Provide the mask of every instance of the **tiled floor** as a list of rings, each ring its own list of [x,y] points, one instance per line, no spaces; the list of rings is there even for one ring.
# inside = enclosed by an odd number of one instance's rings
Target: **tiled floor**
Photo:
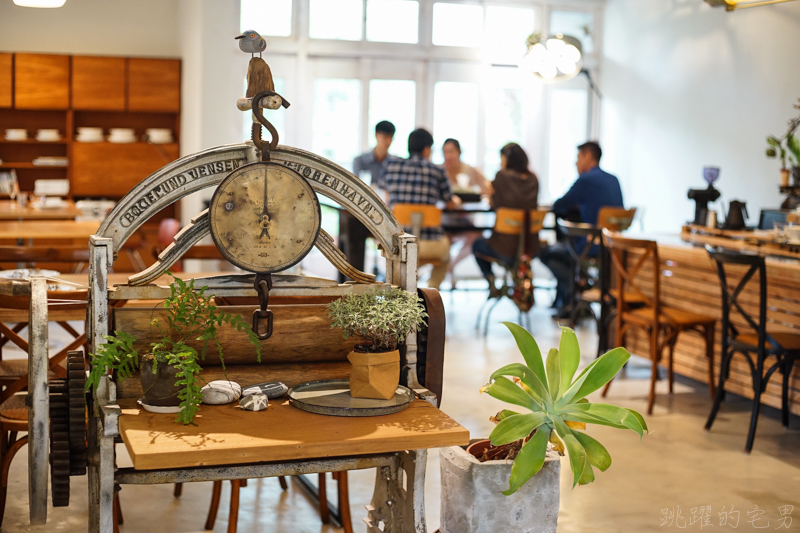
[[[767,529],[800,530],[800,421],[794,416],[790,431],[782,428],[776,411],[765,408],[752,455],[742,454],[751,403],[730,395],[711,433],[702,430],[710,405],[706,386],[681,379],[671,397],[666,394],[666,383],[660,381],[655,413],[647,419],[652,432],[640,442],[635,433],[593,426],[588,431],[606,446],[613,458],[613,465],[591,485],[572,489],[567,459],[563,459],[561,508],[559,515],[559,532],[570,533],[653,531],[671,529],[701,530],[701,521],[691,522],[701,506],[710,506],[709,523],[703,530],[755,530],[769,523]],[[485,293],[460,291],[443,295],[448,312],[448,335],[443,410],[469,429],[473,437],[486,436],[493,426],[487,418],[501,408],[499,402],[477,391],[495,368],[521,359],[510,335],[498,321],[518,319],[513,307],[508,301],[495,310],[487,339],[474,331],[475,315]],[[124,486],[121,495],[125,521],[121,532],[202,532],[211,491],[210,483],[185,484],[182,498],[174,499],[171,486]],[[283,493],[276,479],[253,480],[242,492],[239,532],[329,532],[337,529],[321,525],[318,517],[295,485]],[[29,527],[27,517],[26,453],[21,452],[12,465],[3,532],[78,532],[87,530],[86,478],[73,478],[72,505],[66,509],[51,509],[47,526]],[[614,382],[608,401],[645,412],[648,371],[645,360],[633,360],[625,377]],[[372,490],[372,472],[351,472],[351,505],[356,532],[366,530],[361,519]],[[428,528],[432,532],[439,526],[439,488],[438,453],[430,453],[426,491]],[[559,331],[542,304],[531,312],[532,331],[543,350],[557,344]],[[596,339],[592,325],[578,328],[584,364],[594,357]],[[227,485],[214,532],[227,531]],[[781,520],[779,506],[795,506],[789,519]],[[664,511],[672,512],[673,520],[661,526]],[[721,525],[723,513],[728,513],[728,525]],[[766,514],[756,515],[756,506]]]

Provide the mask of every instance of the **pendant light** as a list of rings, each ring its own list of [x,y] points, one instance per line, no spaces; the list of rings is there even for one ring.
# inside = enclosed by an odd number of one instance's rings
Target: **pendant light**
[[[581,42],[572,36],[561,34],[556,34],[544,40],[540,34],[536,33],[527,38],[528,52],[521,60],[518,66],[523,70],[531,73],[545,83],[552,83],[564,81],[572,78],[581,72],[583,63]]]
[[[791,1],[794,0],[704,0],[713,7],[725,7],[726,11],[732,11],[738,9],[763,6]]]
[[[24,7],[41,8],[57,8],[61,7],[65,4],[66,0],[13,0],[14,4],[18,6]]]

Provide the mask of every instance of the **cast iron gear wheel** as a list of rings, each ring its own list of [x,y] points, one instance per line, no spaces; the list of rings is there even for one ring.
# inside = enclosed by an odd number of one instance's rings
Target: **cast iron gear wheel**
[[[54,507],[69,506],[70,476],[85,475],[87,465],[86,426],[86,399],[84,389],[85,381],[84,360],[82,352],[70,352],[67,361],[67,379],[50,380],[50,454],[52,502]]]

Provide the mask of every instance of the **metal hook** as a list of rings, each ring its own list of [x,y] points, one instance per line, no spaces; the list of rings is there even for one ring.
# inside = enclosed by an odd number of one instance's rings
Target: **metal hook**
[[[252,129],[252,139],[255,145],[262,153],[262,161],[269,161],[269,152],[277,147],[279,138],[278,132],[275,128],[264,116],[260,104],[262,98],[269,96],[281,96],[273,91],[268,90],[260,92],[253,97],[252,104],[252,112],[258,123],[254,123]],[[261,137],[261,125],[267,128],[271,135],[271,139],[269,143],[265,145]]]

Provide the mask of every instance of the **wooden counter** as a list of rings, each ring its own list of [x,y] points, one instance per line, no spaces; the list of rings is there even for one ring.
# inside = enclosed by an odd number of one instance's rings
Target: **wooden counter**
[[[708,254],[699,241],[714,240],[713,245],[743,251],[758,251],[757,246],[723,236],[688,236],[696,245],[682,241],[673,235],[653,238],[659,242],[659,257],[662,269],[661,296],[665,305],[718,318],[715,334],[715,383],[718,382],[721,353],[722,326],[721,321],[721,292],[718,278]],[[768,292],[768,328],[773,331],[800,333],[800,262],[780,257],[767,257]],[[681,335],[675,351],[675,372],[707,384],[707,359],[704,353],[704,343],[700,336],[689,333]],[[749,398],[753,397],[751,374],[743,356],[737,355],[733,357],[730,378],[726,383],[726,390]],[[781,407],[781,374],[776,372],[771,378],[761,402],[776,408]],[[752,316],[757,317],[758,284],[751,279],[740,298],[742,305]],[[800,365],[795,365],[790,383],[790,409],[795,414],[800,415]],[[647,340],[641,331],[631,330],[626,339],[627,348],[633,353],[648,355]],[[637,279],[644,292],[651,290],[652,270],[643,268]],[[745,268],[729,268],[729,284],[738,283],[744,273]],[[740,329],[746,329],[746,323],[738,313],[733,313],[731,319]],[[628,259],[629,264],[635,261],[637,256],[631,254]],[[790,250],[784,250],[784,257],[788,257]],[[794,253],[795,257],[800,258],[800,253]]]

